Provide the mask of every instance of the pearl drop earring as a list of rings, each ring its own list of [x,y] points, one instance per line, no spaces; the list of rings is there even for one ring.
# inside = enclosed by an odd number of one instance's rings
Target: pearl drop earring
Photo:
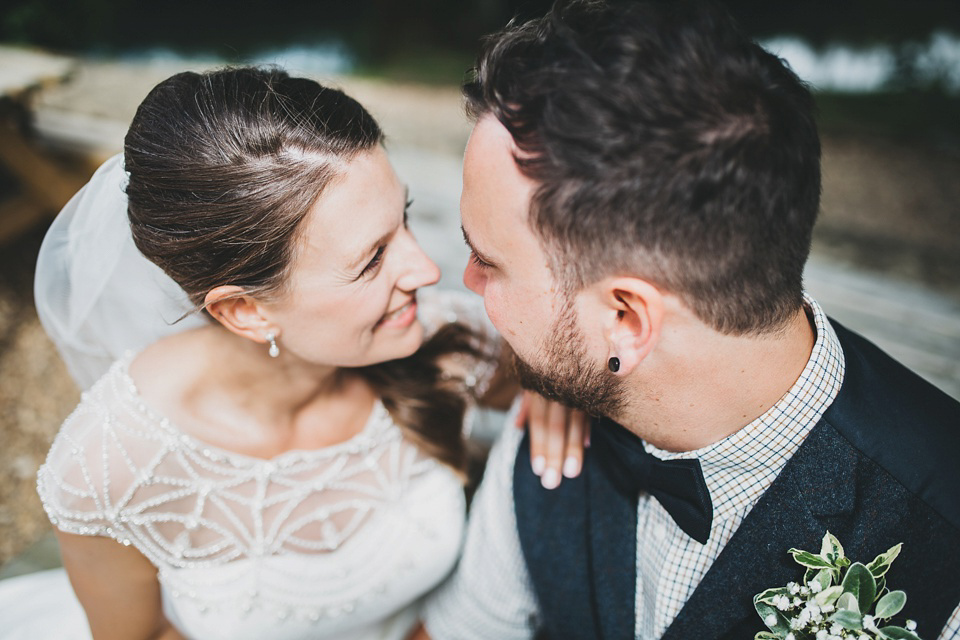
[[[280,352],[279,348],[276,341],[276,336],[274,332],[270,332],[265,335],[265,338],[270,344],[268,351],[269,357],[275,358],[279,356]]]

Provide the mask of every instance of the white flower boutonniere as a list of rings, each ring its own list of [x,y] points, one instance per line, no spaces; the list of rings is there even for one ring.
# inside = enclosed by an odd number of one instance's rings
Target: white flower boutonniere
[[[827,531],[819,554],[793,549],[788,550],[796,562],[806,568],[802,584],[792,582],[783,587],[768,589],[754,597],[754,606],[769,630],[757,633],[754,640],[920,640],[915,633],[916,623],[908,619],[903,627],[886,624],[890,619],[901,611],[906,601],[906,594],[902,591],[889,591],[885,585],[885,575],[902,548],[899,543],[867,564],[851,563],[838,540]]]

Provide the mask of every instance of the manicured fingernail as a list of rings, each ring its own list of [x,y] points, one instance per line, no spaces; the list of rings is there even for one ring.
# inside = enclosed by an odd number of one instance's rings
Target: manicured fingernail
[[[570,455],[565,461],[563,467],[563,476],[570,478],[576,477],[579,474],[580,466],[578,459]]]
[[[542,456],[536,456],[531,463],[533,471],[535,475],[540,476],[544,473],[545,465],[545,458]]]
[[[542,476],[541,479],[542,486],[547,489],[553,489],[560,485],[560,476],[555,469],[550,468],[545,471]]]

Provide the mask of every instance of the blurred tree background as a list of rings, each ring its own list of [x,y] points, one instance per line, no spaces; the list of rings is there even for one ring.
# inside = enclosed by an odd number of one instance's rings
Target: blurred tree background
[[[76,51],[100,47],[126,48],[154,44],[171,44],[188,48],[218,43],[225,51],[330,34],[346,38],[362,55],[381,60],[409,48],[428,47],[471,52],[478,37],[505,24],[513,16],[524,18],[542,15],[553,0],[280,0],[250,2],[221,0],[68,0],[8,0],[2,12],[1,39]],[[723,2],[750,32],[759,37],[789,32],[801,35],[820,45],[839,40],[858,44],[901,43],[919,39],[936,29],[960,30],[960,4],[952,0],[807,0],[802,2],[769,0],[727,0]]]
[[[503,26],[510,18],[542,15],[552,0],[273,0],[266,2],[211,0],[7,0],[0,12],[0,42],[27,44],[69,53],[118,56],[153,48],[238,62],[257,51],[296,44],[334,43],[346,52],[352,72],[399,80],[456,84],[470,64],[480,37]],[[816,51],[839,44],[854,49],[884,46],[895,59],[895,72],[876,90],[869,93],[821,91],[822,126],[829,132],[881,133],[888,136],[921,138],[953,151],[960,150],[960,90],[944,81],[956,69],[937,74],[922,66],[924,47],[935,33],[951,34],[955,44],[960,36],[960,3],[955,0],[832,0],[785,1],[765,0],[728,0],[724,3],[752,36],[761,39],[787,35],[799,38]]]

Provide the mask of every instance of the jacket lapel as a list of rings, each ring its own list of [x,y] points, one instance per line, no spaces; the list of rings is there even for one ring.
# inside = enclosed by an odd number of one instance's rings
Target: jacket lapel
[[[544,489],[530,468],[529,435],[524,435],[514,466],[514,492],[519,538],[543,619],[544,628],[537,637],[557,640],[600,637],[600,625],[590,563],[591,543],[589,538],[587,478],[586,470],[577,478],[564,480],[558,488],[550,491]]]
[[[858,459],[850,448],[842,445],[833,430],[821,421],[813,430],[774,482],[746,517],[662,638],[668,640],[727,638],[752,638],[754,632],[765,629],[752,604],[752,596],[766,589],[802,579],[803,572],[787,552],[792,547],[818,552],[823,535],[828,529],[842,540],[848,531],[855,502],[853,475]]]
[[[604,640],[625,640],[634,638],[636,623],[635,614],[636,562],[636,530],[637,508],[636,502],[623,497],[611,483],[607,474],[596,464],[589,464],[585,466],[586,496],[585,500],[590,574],[591,584],[592,607],[599,622],[599,635]]]

